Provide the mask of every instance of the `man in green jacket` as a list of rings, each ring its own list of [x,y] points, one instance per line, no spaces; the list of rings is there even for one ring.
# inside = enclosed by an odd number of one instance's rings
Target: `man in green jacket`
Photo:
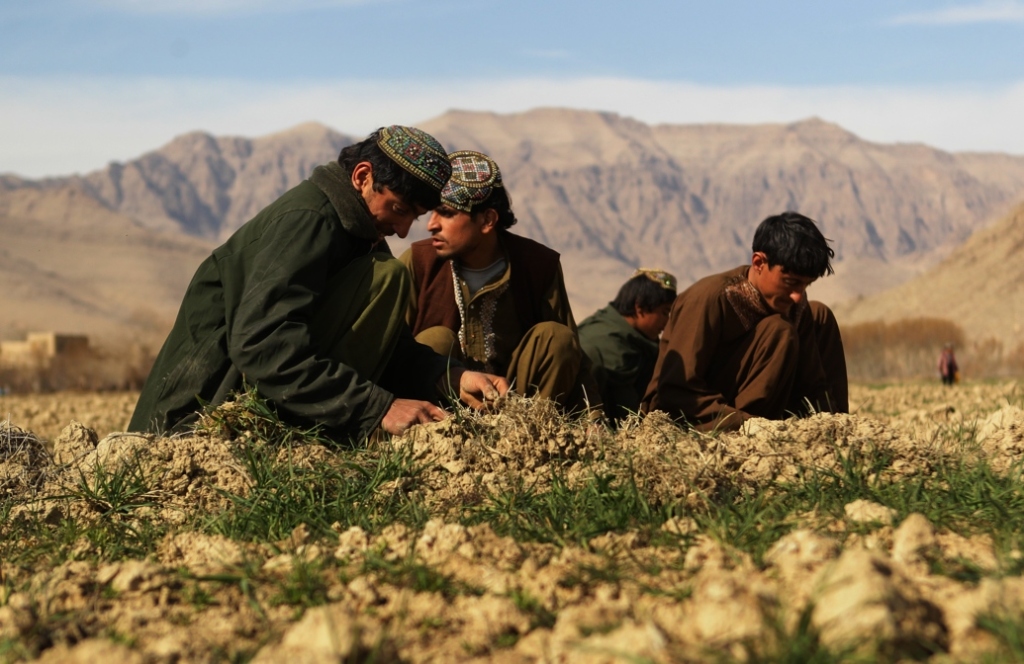
[[[128,428],[159,433],[181,430],[195,421],[204,404],[219,404],[246,383],[271,402],[283,419],[301,425],[320,425],[326,434],[338,440],[363,440],[379,426],[394,435],[417,423],[441,420],[447,414],[435,404],[450,390],[474,407],[507,391],[505,379],[461,369],[414,340],[403,320],[410,286],[406,269],[392,256],[384,238],[391,235],[406,236],[414,219],[439,205],[441,191],[452,171],[443,147],[430,135],[414,128],[395,126],[380,129],[363,141],[342,150],[337,161],[315,168],[312,175],[252,218],[201,264],[187,291],[173,328],[156,360]]]
[[[676,296],[676,277],[662,270],[640,268],[620,289],[615,299],[607,306],[581,322],[579,326],[580,344],[592,363],[594,376],[598,384],[606,415],[617,422],[631,413],[639,412],[640,401],[651,378],[658,355],[658,339],[668,320],[669,311]]]

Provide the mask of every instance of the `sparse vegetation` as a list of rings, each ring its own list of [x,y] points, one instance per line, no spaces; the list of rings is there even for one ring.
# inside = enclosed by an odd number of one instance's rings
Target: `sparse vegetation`
[[[53,457],[26,455],[24,445],[8,445],[0,467],[7,474],[15,462],[31,483],[12,486],[0,501],[0,661],[15,661],[86,646],[145,654],[169,648],[179,661],[277,661],[312,653],[362,661],[489,657],[509,650],[526,660],[603,653],[623,661],[846,662],[951,657],[953,661],[1015,661],[1020,652],[1017,617],[1024,612],[1023,555],[1024,479],[1018,451],[1024,418],[1012,410],[1024,402],[1015,384],[976,384],[947,389],[934,385],[856,387],[854,416],[819,415],[805,420],[761,424],[736,434],[696,435],[658,417],[630,421],[621,432],[559,416],[544,403],[509,399],[502,414],[465,414],[362,449],[339,449],[317,431],[288,428],[252,391],[208,414],[195,434],[174,439],[108,438],[96,445],[74,427],[53,442]],[[68,454],[72,439],[89,447],[83,455]]]

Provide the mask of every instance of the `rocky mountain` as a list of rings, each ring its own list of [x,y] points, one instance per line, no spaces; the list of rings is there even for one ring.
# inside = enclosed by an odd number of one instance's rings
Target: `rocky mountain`
[[[126,164],[112,163],[105,169],[75,179],[90,195],[109,208],[134,219],[149,228],[175,231],[212,240],[223,240],[266,205],[307,177],[315,166],[337,158],[340,148],[353,142],[352,138],[315,123],[307,123],[279,133],[255,139],[235,137],[215,137],[198,131],[178,137],[165,146]]]
[[[453,111],[420,125],[453,149],[478,149],[490,153],[501,166],[520,221],[515,230],[561,251],[569,289],[578,319],[605,304],[636,266],[660,266],[675,272],[684,286],[701,276],[746,262],[754,226],[768,214],[794,208],[818,220],[837,251],[837,274],[812,287],[815,297],[833,303],[881,291],[912,279],[1024,197],[1024,157],[996,154],[954,154],[919,145],[883,145],[865,141],[837,126],[815,119],[787,125],[648,125],[609,113],[543,109],[511,115]],[[253,139],[191,133],[137,159],[85,175],[36,181],[0,175],[0,225],[17,229],[5,237],[0,287],[4,293],[49,288],[24,300],[17,316],[39,321],[47,316],[24,313],[34,301],[40,310],[70,312],[98,306],[89,316],[121,320],[132,296],[162,322],[171,319],[191,272],[209,249],[354,139],[312,122],[271,136]],[[110,230],[109,243],[83,239],[93,226]],[[112,266],[119,265],[120,287],[97,276],[113,273]],[[408,243],[394,242],[396,253]]]
[[[843,325],[877,320],[892,321],[906,318],[929,317],[947,318],[961,325],[970,340],[978,341],[993,338],[1001,342],[1005,351],[1011,351],[1024,340],[1024,266],[1020,259],[1024,253],[1024,203],[995,224],[976,233],[945,259],[918,277],[895,288],[876,295],[841,304],[836,307],[836,315]]]
[[[453,112],[421,125],[451,147],[489,151],[503,168],[521,220],[520,230],[559,249],[579,272],[595,277],[609,271],[628,276],[628,267],[657,265],[673,269],[684,283],[748,261],[754,227],[762,218],[789,208],[816,218],[837,252],[837,275],[815,285],[816,296],[834,302],[891,287],[918,273],[1024,197],[1024,157],[948,153],[921,145],[883,145],[865,141],[835,125],[814,119],[787,125],[647,125],[611,114],[551,109],[512,115]]]

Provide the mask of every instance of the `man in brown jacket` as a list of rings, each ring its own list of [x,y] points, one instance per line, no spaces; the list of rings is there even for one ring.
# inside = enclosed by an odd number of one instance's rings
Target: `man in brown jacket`
[[[589,363],[581,349],[564,284],[558,253],[546,246],[507,231],[516,221],[497,163],[485,155],[471,150],[451,153],[452,176],[441,194],[441,203],[427,222],[432,238],[416,242],[400,257],[414,276],[407,320],[417,340],[439,353],[459,360],[471,369],[504,376],[519,393],[550,398],[572,412],[600,402],[599,391],[589,371]]]
[[[812,220],[793,211],[766,218],[755,231],[751,264],[701,279],[677,297],[660,341],[658,360],[642,404],[643,412],[662,410],[702,431],[737,429],[751,417],[778,419],[811,411],[848,412],[848,393],[845,357],[838,326],[832,312],[821,302],[807,302],[806,288],[819,277],[833,273],[830,260],[835,254]]]

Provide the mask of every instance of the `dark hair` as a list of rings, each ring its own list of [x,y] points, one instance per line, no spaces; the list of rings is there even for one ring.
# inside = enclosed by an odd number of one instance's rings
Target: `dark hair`
[[[489,209],[494,209],[498,214],[498,222],[501,229],[506,230],[517,222],[514,212],[512,210],[512,204],[510,196],[505,187],[495,187],[486,200],[474,205],[472,209],[473,215]]]
[[[627,316],[635,316],[637,307],[648,313],[658,307],[674,301],[677,293],[662,286],[644,275],[638,275],[629,279],[620,289],[617,295],[611,304],[620,315]]]
[[[373,174],[373,189],[379,193],[386,187],[407,203],[429,210],[436,208],[440,203],[440,191],[403,168],[386,155],[377,144],[380,134],[380,128],[369,135],[365,140],[348,146],[342,149],[337,162],[346,170],[350,172],[361,162],[370,162]]]
[[[766,218],[755,231],[752,248],[754,252],[760,252],[766,255],[769,267],[780,265],[787,272],[806,277],[820,278],[825,275],[835,273],[829,260],[834,257],[834,250],[828,246],[829,240],[825,238],[811,219],[796,212],[789,211]]]

